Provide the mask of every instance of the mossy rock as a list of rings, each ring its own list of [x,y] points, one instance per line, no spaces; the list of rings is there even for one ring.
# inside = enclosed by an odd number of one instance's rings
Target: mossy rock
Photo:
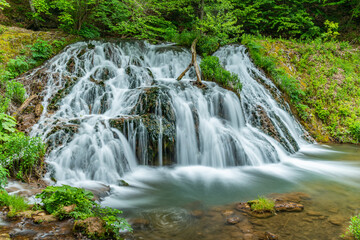
[[[91,239],[106,239],[107,235],[107,232],[105,228],[105,222],[101,219],[97,217],[91,217],[84,220],[79,220],[75,221],[74,226],[74,231],[83,233],[85,235]]]

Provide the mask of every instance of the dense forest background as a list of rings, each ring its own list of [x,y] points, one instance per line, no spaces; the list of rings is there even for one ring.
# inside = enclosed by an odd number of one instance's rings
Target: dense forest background
[[[247,0],[240,1],[230,0],[172,0],[166,1],[156,0],[37,0],[1,0],[0,4],[4,7],[1,21],[6,24],[17,24],[22,27],[34,29],[51,28],[60,28],[70,33],[77,34],[87,38],[91,38],[103,36],[114,36],[126,38],[132,37],[156,40],[181,41],[186,42],[195,34],[201,33],[207,40],[208,45],[224,44],[238,41],[242,34],[259,34],[267,36],[307,40],[319,37],[327,38],[336,36],[354,42],[360,42],[358,35],[360,19],[360,1],[356,0]]]

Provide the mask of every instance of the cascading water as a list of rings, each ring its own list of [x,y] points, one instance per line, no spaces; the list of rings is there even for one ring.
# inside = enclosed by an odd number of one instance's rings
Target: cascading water
[[[216,167],[224,167],[244,165],[256,165],[279,162],[283,154],[296,152],[306,141],[301,138],[305,131],[289,113],[287,105],[276,102],[271,94],[276,95],[279,99],[280,93],[276,88],[251,62],[243,46],[226,46],[215,53],[227,69],[239,75],[243,86],[240,99],[235,93],[221,88],[214,83],[206,82],[206,87],[201,89],[193,85],[194,72],[190,71],[179,83],[175,79],[186,67],[192,55],[186,50],[166,44],[160,45],[151,45],[145,42],[123,42],[117,43],[81,42],[72,45],[46,64],[47,86],[43,93],[44,97],[44,112],[38,124],[34,126],[32,134],[43,136],[50,146],[51,151],[47,158],[57,180],[96,180],[108,183],[116,183],[124,173],[139,165],[167,165],[171,164],[186,165],[200,165]],[[272,90],[267,90],[260,82]]]

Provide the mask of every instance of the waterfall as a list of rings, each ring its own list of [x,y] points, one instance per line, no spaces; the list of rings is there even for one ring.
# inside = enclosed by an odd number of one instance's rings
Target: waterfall
[[[281,93],[251,62],[243,46],[226,46],[215,52],[225,68],[239,75],[243,88],[240,97],[235,93],[224,89],[212,82],[203,82],[207,87],[199,88],[194,85],[195,74],[193,70],[189,71],[181,81],[175,80],[186,67],[191,59],[191,53],[186,49],[169,44],[152,45],[146,42],[138,41],[103,42],[92,41],[75,43],[28,76],[33,77],[46,75],[47,86],[42,93],[44,111],[38,124],[33,127],[32,135],[42,136],[49,146],[47,161],[55,178],[59,180],[95,180],[107,183],[116,183],[123,174],[134,169],[138,165],[200,165],[221,168],[234,166],[257,165],[281,162],[282,156],[294,153],[306,142],[302,136],[306,133],[290,113],[289,108],[285,102],[281,102]]]

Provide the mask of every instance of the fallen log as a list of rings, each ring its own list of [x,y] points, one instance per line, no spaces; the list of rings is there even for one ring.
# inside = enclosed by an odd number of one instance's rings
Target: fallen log
[[[17,118],[29,105],[32,101],[38,97],[35,93],[34,95],[31,96],[24,101],[24,102],[13,115],[13,117]]]

